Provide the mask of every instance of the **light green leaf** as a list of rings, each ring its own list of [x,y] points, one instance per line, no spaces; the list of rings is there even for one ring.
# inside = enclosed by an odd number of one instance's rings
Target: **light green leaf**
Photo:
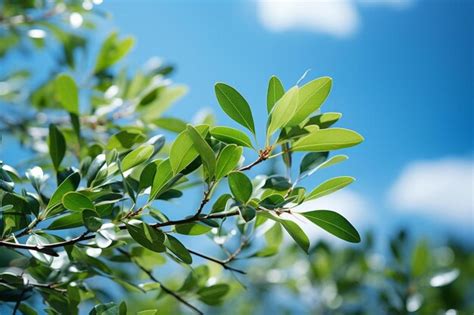
[[[239,92],[230,86],[223,83],[217,83],[215,86],[215,90],[216,96],[221,107],[228,116],[251,131],[255,135],[255,131],[254,122],[251,110],[249,105]]]
[[[330,91],[332,84],[332,79],[328,77],[321,77],[310,82],[301,87],[299,93],[299,97],[294,114],[288,124],[290,126],[294,126],[299,124],[305,120],[309,115],[315,111],[320,107],[327,97]]]
[[[305,126],[311,125],[315,125],[319,126],[320,129],[325,129],[331,126],[335,123],[342,117],[342,113],[331,112],[327,112],[329,113],[323,113],[323,114],[312,117],[306,122]]]
[[[79,212],[85,209],[95,209],[95,207],[91,200],[86,196],[78,192],[70,192],[65,194],[62,198],[62,202],[64,207],[69,210]]]
[[[251,197],[253,189],[252,184],[250,180],[246,175],[241,172],[233,172],[228,175],[228,181],[229,187],[235,199],[243,203],[245,203],[249,201]]]
[[[215,175],[216,169],[216,160],[214,152],[207,142],[203,138],[197,130],[191,125],[187,125],[187,131],[194,145],[194,147],[198,152],[201,157],[202,162],[209,175],[209,178],[211,178]]]
[[[299,88],[296,86],[294,86],[284,94],[274,106],[272,111],[269,117],[269,122],[267,132],[267,137],[270,137],[274,132],[280,128],[284,127],[291,119],[295,112],[299,97]]]
[[[140,114],[141,119],[147,122],[152,122],[161,116],[167,109],[181,98],[187,93],[188,89],[185,85],[174,85],[172,86],[160,87],[156,99],[152,102],[146,105],[141,106],[137,107]]]
[[[134,145],[138,143],[142,143],[145,139],[145,135],[139,130],[129,129],[131,130],[122,130],[115,134],[110,137],[107,146],[107,150],[118,149],[130,149]]]
[[[147,144],[139,147],[127,154],[123,159],[121,163],[121,168],[122,172],[126,172],[125,171],[134,167],[148,160],[153,154],[154,150],[154,146],[149,144]]]
[[[324,182],[317,187],[312,191],[309,194],[306,198],[306,200],[309,200],[319,198],[332,193],[341,189],[347,186],[352,183],[355,179],[352,177],[346,176],[342,176],[340,177],[336,177],[328,180]]]
[[[49,128],[49,132],[48,143],[50,156],[54,167],[57,172],[61,163],[65,155],[66,151],[66,144],[64,136],[61,132],[54,124],[50,124]]]
[[[330,129],[323,129],[312,132],[308,135],[301,138],[294,143],[292,147],[292,151],[309,151],[316,152],[327,151],[351,147],[361,143],[364,139],[361,135],[354,131],[341,128],[332,128]]]
[[[324,162],[310,171],[307,175],[311,175],[318,170],[321,169],[329,167],[335,165],[348,159],[348,156],[344,155],[335,155]]]
[[[129,51],[132,47],[134,43],[134,39],[131,37],[127,37],[121,40],[118,39],[118,35],[115,31],[114,33],[110,34],[108,38],[103,43],[98,55],[95,67],[95,74],[113,65],[125,56]]]
[[[228,144],[234,144],[251,148],[253,148],[250,138],[246,134],[239,130],[233,128],[222,126],[218,126],[211,128],[210,132],[212,136],[218,140]]]
[[[304,217],[325,230],[330,233],[346,241],[356,243],[360,242],[360,236],[356,229],[352,225],[352,224],[339,214],[335,212],[327,210],[317,210],[313,211],[301,213]]]
[[[49,201],[47,208],[48,210],[61,203],[62,201],[62,197],[67,193],[71,191],[75,191],[77,188],[80,182],[81,177],[79,173],[75,172],[68,177],[61,183],[53,194]]]
[[[170,150],[170,161],[172,169],[174,174],[178,173],[187,167],[199,154],[195,147],[194,148],[193,142],[187,130],[185,130],[179,134],[173,143]],[[195,128],[201,136],[205,137],[208,132],[209,127],[206,125],[200,125]]]
[[[78,90],[75,82],[73,78],[66,74],[59,74],[56,78],[54,82],[54,87],[55,97],[59,104],[70,113],[74,114],[79,115],[79,103]]]
[[[216,171],[216,179],[218,180],[225,176],[230,172],[235,169],[241,157],[243,151],[243,147],[239,147],[234,144],[230,144],[223,148],[219,155],[217,160]]]
[[[177,118],[167,117],[163,117],[155,120],[153,122],[155,125],[163,129],[178,133],[183,132],[186,128],[186,123],[182,120]]]
[[[171,160],[168,159],[164,160],[157,166],[153,181],[153,182],[150,194],[149,200],[154,200],[162,191],[162,190],[166,185],[172,178],[173,177],[173,173],[171,167],[170,161]]]
[[[272,76],[269,81],[267,92],[267,110],[269,114],[271,112],[273,107],[277,102],[285,93],[285,91],[283,85],[279,79],[275,76]]]

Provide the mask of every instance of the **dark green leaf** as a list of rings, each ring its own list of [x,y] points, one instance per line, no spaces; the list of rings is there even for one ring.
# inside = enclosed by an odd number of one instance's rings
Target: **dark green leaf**
[[[144,222],[137,224],[126,224],[127,229],[131,236],[136,242],[140,244],[146,248],[156,252],[161,252],[165,251],[164,240],[165,242],[165,236],[162,232],[158,230],[153,228]]]
[[[346,241],[356,243],[360,242],[360,236],[356,229],[344,217],[337,213],[332,211],[326,210],[317,210],[315,211],[301,213],[302,215],[312,222],[325,230],[330,233]]]
[[[185,263],[187,264],[191,264],[192,263],[192,259],[191,255],[184,245],[177,239],[174,237],[168,234],[166,238],[164,243],[166,247]]]
[[[52,162],[55,169],[58,170],[61,163],[65,155],[66,151],[66,144],[65,139],[63,135],[59,129],[52,123],[49,127],[49,135],[48,139],[49,151]]]

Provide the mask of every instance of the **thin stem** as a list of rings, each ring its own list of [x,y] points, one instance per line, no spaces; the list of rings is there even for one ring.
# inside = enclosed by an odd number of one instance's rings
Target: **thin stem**
[[[227,265],[231,261],[227,261],[227,259],[223,261],[203,254],[192,250],[188,249],[189,252],[194,255],[210,261],[215,263],[221,265],[224,269],[229,270],[242,274],[246,274],[246,272],[236,268]]]
[[[191,304],[183,298],[177,293],[163,285],[163,283],[156,278],[153,274],[151,270],[149,270],[143,266],[137,261],[126,251],[122,249],[118,248],[117,250],[126,256],[141,270],[153,281],[159,284],[162,290],[166,293],[172,296],[180,302],[196,312],[198,314],[204,314],[203,312],[198,309],[198,308]]]

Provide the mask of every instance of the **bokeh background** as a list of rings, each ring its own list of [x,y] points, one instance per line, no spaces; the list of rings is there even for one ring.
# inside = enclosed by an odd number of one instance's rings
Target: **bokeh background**
[[[359,131],[367,139],[362,145],[349,151],[350,160],[333,170],[324,172],[307,183],[313,185],[334,175],[352,175],[358,179],[352,187],[318,201],[316,205],[334,208],[353,220],[358,227],[377,229],[383,234],[404,225],[416,232],[443,239],[448,233],[472,244],[474,235],[473,86],[473,42],[474,34],[473,3],[469,1],[374,0],[298,1],[135,1],[115,0],[102,3],[103,9],[114,15],[110,27],[135,36],[138,42],[128,59],[132,65],[139,66],[155,55],[178,66],[173,80],[190,86],[189,94],[173,108],[175,115],[185,118],[193,117],[198,109],[205,107],[214,112],[221,123],[233,124],[219,108],[212,88],[216,81],[223,81],[237,88],[247,99],[256,113],[258,130],[264,130],[267,79],[274,74],[281,78],[287,88],[295,84],[306,70],[310,70],[306,79],[327,75],[334,79],[333,89],[322,109],[343,113],[344,126]]]
[[[258,313],[249,306],[261,307],[261,314],[289,312],[300,315],[303,311],[334,310],[349,303],[354,292],[360,309],[373,302],[373,310],[385,303],[371,300],[377,294],[384,298],[384,286],[401,290],[406,311],[417,311],[424,300],[432,302],[423,314],[432,314],[434,310],[452,308],[473,307],[474,293],[472,278],[474,274],[474,129],[473,125],[474,75],[474,2],[467,0],[351,0],[316,1],[288,0],[268,1],[116,0],[112,1],[84,0],[107,17],[98,21],[95,31],[84,31],[90,42],[86,52],[94,57],[106,37],[114,30],[136,38],[135,46],[124,62],[132,73],[145,64],[170,63],[176,68],[171,77],[174,82],[188,86],[190,92],[168,111],[188,122],[212,113],[219,124],[237,126],[219,108],[214,93],[214,83],[223,81],[238,89],[251,104],[259,134],[263,134],[266,121],[266,91],[269,77],[276,74],[287,87],[321,76],[330,76],[334,79],[331,94],[323,106],[323,112],[343,112],[342,126],[358,131],[365,137],[365,143],[344,152],[350,159],[334,168],[323,170],[305,182],[305,186],[312,187],[334,176],[348,175],[358,178],[350,187],[305,206],[312,209],[333,209],[344,215],[363,233],[362,244],[344,244],[321,230],[306,229],[315,247],[309,258],[291,246],[274,259],[236,263],[240,267],[248,269],[247,290],[235,283],[236,290],[225,310],[243,314]],[[27,65],[34,75],[27,85],[33,90],[56,71],[57,54],[47,49],[26,53],[26,46],[0,57],[0,78]],[[6,164],[26,166],[33,153],[6,135],[0,145],[0,157]],[[186,215],[178,211],[200,202],[201,190],[195,189],[185,194],[182,200],[161,205],[172,218]],[[116,300],[127,298],[132,306],[157,306],[155,297],[145,300],[129,296],[102,278],[96,285],[101,286]],[[69,20],[72,28],[80,34],[87,20],[77,15]],[[90,64],[77,66],[73,74],[77,79],[86,78]],[[181,269],[157,268],[159,276],[182,275]],[[170,312],[179,310],[172,299],[164,300],[159,307]],[[216,253],[213,239],[192,246]],[[12,110],[10,104],[0,102],[0,113]],[[428,256],[434,259],[435,268],[426,268]],[[223,310],[210,308],[210,312],[219,313]],[[229,275],[228,281],[239,282]]]

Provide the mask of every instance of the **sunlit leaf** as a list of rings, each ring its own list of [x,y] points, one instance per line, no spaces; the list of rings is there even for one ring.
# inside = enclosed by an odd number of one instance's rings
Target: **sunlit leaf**
[[[217,83],[215,86],[215,90],[216,96],[221,107],[228,116],[251,131],[255,135],[255,131],[254,122],[251,110],[249,105],[239,92],[230,86],[223,83]]]

